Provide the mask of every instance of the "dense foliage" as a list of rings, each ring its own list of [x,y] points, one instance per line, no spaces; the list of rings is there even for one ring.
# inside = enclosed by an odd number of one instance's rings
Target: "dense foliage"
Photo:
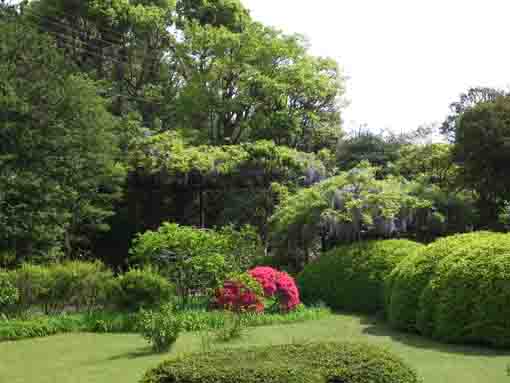
[[[385,350],[370,345],[351,343],[312,344],[303,345],[288,345],[240,350],[233,350],[195,355],[187,355],[165,362],[156,368],[148,372],[142,380],[143,383],[158,383],[169,382],[184,383],[212,382],[221,383],[264,383],[268,382],[281,383],[343,382],[372,383],[416,383],[420,381],[415,372],[401,360]]]
[[[301,315],[300,293],[290,274],[302,271],[299,280],[305,302],[323,301],[335,308],[375,313],[385,306],[391,325],[449,341],[509,346],[507,322],[507,236],[485,232],[442,239],[424,248],[408,240],[374,241],[401,236],[428,244],[442,236],[484,229],[507,231],[510,227],[510,100],[509,94],[494,88],[474,88],[459,97],[441,129],[450,143],[434,143],[433,130],[425,127],[403,134],[362,130],[346,135],[342,130],[344,79],[338,65],[333,59],[312,56],[305,39],[256,22],[239,0],[32,0],[0,6],[0,267],[0,311],[9,338],[82,330],[103,331],[134,329],[140,321],[136,310],[149,309],[143,320],[145,334],[161,351],[174,341],[179,328],[227,328],[224,312],[156,311],[167,302],[190,308],[193,300],[210,303],[214,291],[216,308],[232,310],[238,324],[270,322],[270,307],[291,317]],[[18,324],[17,319],[42,313],[59,316]],[[295,371],[275,364],[275,380]],[[100,318],[98,310],[120,311]],[[86,317],[63,316],[69,311]]]
[[[288,274],[270,267],[259,266],[247,272],[261,285],[265,297],[268,298],[275,299],[275,303],[281,311],[287,312],[296,309],[301,302],[300,299],[299,291],[293,278]]]
[[[23,264],[20,268],[10,271],[0,273],[0,302],[5,301],[5,305],[0,305],[0,311],[22,313],[41,310],[48,314],[62,313],[70,310],[77,311],[92,311],[103,308],[112,308],[123,310],[135,311],[143,307],[148,308],[154,307],[166,302],[174,296],[175,290],[174,286],[159,274],[150,269],[134,269],[116,277],[102,264],[98,262],[93,263],[75,261],[44,266],[40,265]]]
[[[489,103],[480,103],[465,111],[459,118],[456,125],[455,138],[454,158],[460,164],[463,182],[469,187],[476,191],[478,195],[478,205],[480,212],[481,224],[487,228],[498,228],[498,215],[506,201],[510,199],[510,184],[508,180],[510,175],[506,164],[510,156],[510,150],[508,143],[510,136],[510,97],[500,97]]]
[[[432,206],[431,202],[416,195],[416,185],[400,178],[394,177],[379,179],[375,176],[377,169],[363,163],[360,167],[328,179],[310,188],[304,189],[284,200],[272,218],[273,227],[272,234],[276,250],[297,258],[296,264],[307,263],[310,257],[320,246],[324,249],[340,242],[353,242],[370,236],[389,237],[398,233],[406,233],[417,227],[427,223],[430,217],[427,210]]]
[[[14,305],[18,303],[19,299],[19,291],[12,282],[9,277],[8,273],[3,271],[0,268],[0,314],[8,312]]]
[[[215,291],[215,295],[212,301],[213,307],[231,311],[235,313],[256,312],[261,314],[264,310],[264,304],[261,299],[263,295],[263,290],[261,284],[253,276],[247,273],[229,275],[226,281],[224,281],[222,286]]]
[[[46,313],[54,313],[61,312],[72,307],[77,310],[91,310],[97,307],[107,304],[111,295],[115,282],[112,272],[108,270],[100,262],[90,263],[73,261],[60,264],[54,264],[47,266],[24,264],[18,269],[8,272],[8,278],[17,289],[19,293],[18,311],[25,311],[35,307],[42,307]]]
[[[150,308],[157,307],[164,303],[168,302],[175,294],[175,286],[158,273],[153,270],[148,268],[144,269],[133,269],[119,276],[115,282],[115,288],[111,301],[114,305],[123,310],[136,311],[142,308]]]
[[[506,320],[508,316],[507,309],[510,296],[507,288],[510,263],[510,235],[481,232],[454,236],[439,240],[407,258],[394,270],[388,281],[387,292],[388,317],[391,324],[398,328],[407,329],[450,342],[471,343],[479,343],[497,346],[509,346],[510,329]]]
[[[56,50],[51,39],[28,26],[2,20],[0,24],[1,45],[0,82],[2,86],[0,98],[0,224],[3,228],[0,234],[0,249],[14,249],[17,260],[57,257],[61,253],[71,257],[82,248],[87,248],[86,243],[94,232],[108,229],[104,220],[113,214],[112,201],[119,197],[121,183],[125,174],[123,167],[117,160],[117,144],[115,136],[117,122],[107,110],[105,100],[98,96],[99,89],[95,83],[85,75],[73,73],[66,64],[64,56]]]
[[[169,304],[165,304],[157,311],[145,311],[141,313],[138,326],[143,337],[151,344],[152,348],[155,352],[168,352],[177,340],[182,328],[182,324],[176,316],[173,305]]]
[[[165,223],[156,231],[149,231],[139,236],[135,239],[131,253],[133,262],[145,264],[158,264],[171,278],[175,283],[179,294],[184,300],[193,291],[203,291],[217,288],[225,280],[229,273],[242,271],[248,266],[261,250],[257,241],[257,237],[253,238],[250,229],[245,227],[240,232],[227,228],[216,230],[205,230]]]
[[[336,63],[330,59],[311,56],[302,37],[287,34],[253,21],[239,1],[179,1],[113,2],[36,0],[10,9],[1,26],[6,43],[1,46],[3,60],[0,72],[8,88],[3,93],[2,131],[7,132],[0,148],[3,189],[10,191],[0,195],[2,249],[14,250],[17,264],[26,258],[99,253],[103,260],[124,266],[125,254],[108,255],[117,248],[126,249],[134,233],[156,227],[168,220],[195,225],[188,210],[197,208],[198,198],[195,192],[173,190],[160,200],[153,199],[159,187],[150,177],[137,177],[141,171],[152,176],[166,162],[163,179],[185,177],[199,170],[209,177],[217,173],[224,176],[218,186],[233,185],[230,177],[240,171],[246,177],[236,179],[256,185],[252,171],[286,182],[306,183],[324,174],[324,166],[312,155],[324,149],[323,158],[330,158],[341,132],[339,98],[343,92],[343,79]],[[250,190],[260,208],[255,216],[233,219],[245,208],[235,201],[239,194],[232,190],[225,193],[210,192],[205,215],[211,224],[255,224],[263,237],[267,237],[267,221],[275,204],[268,190]],[[128,184],[123,184],[127,163],[132,165]],[[151,211],[161,212],[150,217],[147,200],[153,200]],[[112,235],[104,234],[112,227]]]
[[[320,259],[308,265],[298,277],[298,282],[304,303],[325,302],[330,308],[352,311],[359,311],[369,313],[376,313],[384,309],[384,281],[398,263],[423,247],[423,245],[407,240],[386,240],[384,241],[369,241],[356,244],[340,246],[323,255]]]
[[[281,179],[287,182],[300,182],[308,185],[316,181],[325,175],[325,169],[323,163],[312,154],[302,152],[283,146],[279,146],[271,141],[260,141],[238,145],[213,146],[209,145],[192,146],[186,145],[182,137],[172,132],[168,132],[150,137],[138,143],[131,153],[130,163],[133,169],[150,174],[158,174],[164,183],[170,184],[174,183],[185,184],[193,181],[193,176],[199,176],[207,181],[212,182],[221,177],[226,178],[231,185],[241,184],[246,174],[255,176],[255,181],[260,178],[264,182]],[[245,183],[253,181],[249,177]]]

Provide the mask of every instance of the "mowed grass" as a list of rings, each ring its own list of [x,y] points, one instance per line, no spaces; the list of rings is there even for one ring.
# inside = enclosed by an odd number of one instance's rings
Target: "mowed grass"
[[[187,333],[180,337],[174,349],[170,354],[162,355],[153,354],[143,339],[137,335],[66,334],[46,338],[0,343],[0,383],[136,383],[146,370],[157,365],[161,361],[183,352],[199,352],[204,348],[200,334]],[[263,327],[249,329],[243,339],[226,344],[213,343],[212,348],[233,347],[245,347],[261,345],[323,341],[362,341],[382,346],[400,356],[418,371],[425,383],[477,383],[484,382],[497,383],[510,382],[505,369],[510,362],[510,352],[491,350],[483,348],[443,345],[417,336],[395,332],[382,323],[370,319],[352,315],[335,315],[326,319],[295,324]]]

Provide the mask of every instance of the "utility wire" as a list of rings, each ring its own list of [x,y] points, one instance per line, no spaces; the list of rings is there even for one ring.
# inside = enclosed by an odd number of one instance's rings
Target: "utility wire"
[[[106,40],[96,36],[94,38],[96,42],[87,41],[86,43],[79,38],[85,34],[83,30],[76,27],[73,27],[61,21],[53,20],[48,16],[37,13],[30,9],[23,9],[23,14],[33,18],[40,22],[45,23],[43,22],[49,23],[55,26],[61,27],[66,29],[70,32],[75,32],[79,36],[73,36],[73,39],[77,39],[84,44],[91,45],[100,50],[107,48],[116,48],[121,49],[126,47],[122,45],[122,41],[118,41],[114,42]],[[157,56],[153,54],[143,54],[131,53],[129,56],[143,60],[149,58],[153,59]],[[110,29],[105,31],[109,33],[116,34],[123,40],[125,36],[121,35],[117,32]],[[142,40],[134,38],[133,41],[143,43]],[[97,45],[97,42],[101,42],[105,44],[104,46]],[[62,32],[53,32],[58,33],[62,34]],[[70,15],[68,17],[76,17]],[[34,21],[33,24],[37,24]]]
[[[40,25],[32,21],[28,21],[31,25],[38,29],[39,31],[47,34],[55,38],[61,38],[61,40],[57,40],[57,46],[60,44],[68,48],[75,50],[80,50],[81,52],[94,57],[105,59],[123,66],[128,63],[119,61],[108,55],[103,55],[86,47],[86,45],[82,42],[83,46],[76,46],[75,41],[75,37],[65,34],[47,30]],[[137,96],[120,94],[119,94],[109,96],[111,97],[121,97],[155,105],[164,105],[165,103],[152,100],[148,100]],[[36,62],[32,60],[33,63],[37,63]]]

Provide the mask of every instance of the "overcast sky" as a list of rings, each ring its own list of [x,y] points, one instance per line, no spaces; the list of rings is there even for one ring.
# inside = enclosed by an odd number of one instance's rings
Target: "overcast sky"
[[[470,86],[488,86],[508,88],[510,83],[510,51],[508,47],[509,33],[510,2],[503,0],[314,0],[242,0],[255,19],[289,32],[301,33],[308,37],[313,54],[333,57],[338,61],[349,78],[347,84],[347,96],[351,103],[344,113],[345,124],[347,128],[365,124],[372,130],[390,129],[396,132],[411,130],[421,125],[442,121],[448,110],[448,105]]]

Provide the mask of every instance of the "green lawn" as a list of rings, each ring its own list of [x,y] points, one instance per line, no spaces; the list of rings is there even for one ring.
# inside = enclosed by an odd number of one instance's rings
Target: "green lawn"
[[[482,382],[497,383],[510,383],[510,378],[506,374],[506,367],[510,360],[510,353],[477,348],[443,345],[415,336],[393,332],[384,325],[358,316],[346,315],[336,315],[326,319],[289,325],[264,327],[250,329],[244,339],[230,343],[232,347],[327,340],[350,341],[364,341],[386,347],[403,358],[411,365],[416,368],[426,383],[478,383]],[[4,343],[0,343],[0,383],[136,383],[144,371],[172,355],[153,355],[142,337],[134,335],[66,334],[52,337]],[[202,342],[198,334],[184,334],[178,341],[173,353],[200,351]],[[213,344],[218,348],[224,346]]]

